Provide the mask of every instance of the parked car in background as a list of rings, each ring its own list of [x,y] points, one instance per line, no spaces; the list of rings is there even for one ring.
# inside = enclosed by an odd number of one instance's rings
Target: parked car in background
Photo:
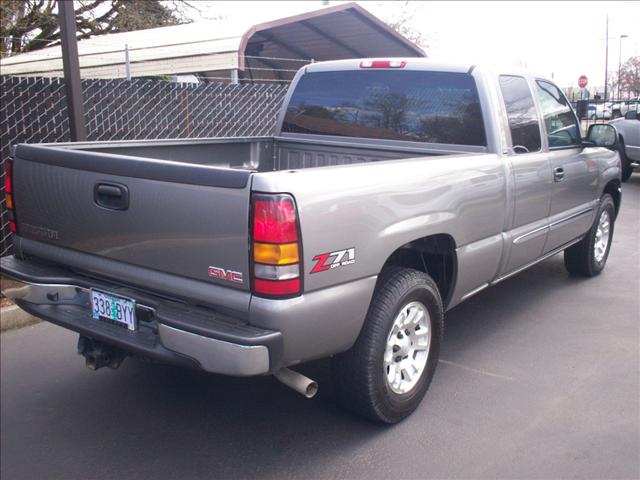
[[[640,102],[640,97],[635,97],[628,100],[620,102],[614,103],[611,106],[611,118],[615,118],[613,119],[624,117],[628,111],[638,111]]]
[[[412,413],[425,395],[438,364],[445,312],[486,288],[562,251],[567,272],[588,278],[601,273],[607,261],[621,199],[616,130],[609,124],[591,124],[586,140],[581,137],[580,123],[561,90],[551,81],[519,71],[496,72],[473,64],[451,64],[411,58],[346,60],[314,63],[299,70],[282,105],[275,137],[256,137],[18,145],[7,167],[7,204],[15,254],[0,259],[3,274],[23,284],[4,293],[29,313],[79,333],[78,350],[90,368],[118,367],[127,355],[136,355],[221,374],[241,376],[272,375],[307,397],[315,395],[317,383],[288,367],[319,358],[333,357],[333,388],[343,406],[378,422],[395,423]]]
[[[587,117],[593,120],[602,119],[607,120],[612,118],[612,112],[610,103],[600,103],[598,104],[590,104],[588,108],[589,116]]]
[[[614,127],[618,133],[619,149],[622,167],[622,181],[628,180],[633,172],[634,168],[638,168],[640,164],[640,114],[637,110],[628,110],[623,118],[619,118],[610,122]]]

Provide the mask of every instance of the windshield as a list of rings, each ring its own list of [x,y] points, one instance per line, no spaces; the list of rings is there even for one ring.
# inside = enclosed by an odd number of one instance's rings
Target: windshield
[[[297,85],[288,106],[283,126],[283,132],[341,136],[463,145],[487,146],[479,99],[474,79],[470,74],[462,73],[394,70],[347,70],[304,74]]]

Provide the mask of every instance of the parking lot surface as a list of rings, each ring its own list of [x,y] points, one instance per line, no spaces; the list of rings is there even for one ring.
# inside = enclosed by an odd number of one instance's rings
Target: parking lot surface
[[[395,427],[377,426],[343,412],[332,400],[329,361],[304,366],[301,370],[319,381],[320,394],[308,401],[271,378],[229,378],[128,359],[119,370],[88,371],[75,351],[76,335],[46,322],[1,335],[1,376],[0,473],[3,479],[58,479],[323,478],[587,478],[632,479],[640,478],[640,174],[636,174],[624,186],[623,207],[617,223],[607,269],[594,279],[570,278],[565,271],[560,254],[472,298],[448,313],[441,361],[426,399],[411,417]]]

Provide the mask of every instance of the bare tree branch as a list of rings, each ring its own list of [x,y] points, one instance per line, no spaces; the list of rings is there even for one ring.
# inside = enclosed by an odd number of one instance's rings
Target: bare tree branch
[[[79,39],[107,33],[115,33],[191,22],[187,10],[200,11],[192,2],[149,0],[81,0],[76,2],[75,17]],[[36,50],[59,43],[60,38],[59,23],[57,12],[58,0],[0,0],[0,56],[9,55]]]

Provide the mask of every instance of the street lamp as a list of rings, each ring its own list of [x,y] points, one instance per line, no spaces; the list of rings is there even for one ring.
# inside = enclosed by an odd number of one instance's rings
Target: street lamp
[[[621,34],[619,37],[619,64],[617,82],[618,86],[617,93],[618,101],[621,97],[620,96],[621,76],[621,72],[622,42],[623,39],[628,37],[628,35]]]

